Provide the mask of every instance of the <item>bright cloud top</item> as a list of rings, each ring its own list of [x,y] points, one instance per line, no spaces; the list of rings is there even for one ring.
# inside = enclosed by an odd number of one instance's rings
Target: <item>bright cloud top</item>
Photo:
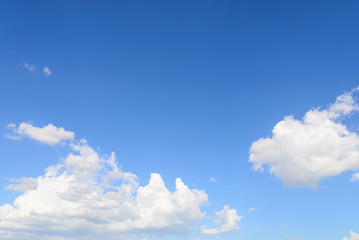
[[[350,232],[350,237],[345,237],[341,239],[343,240],[359,240],[359,234],[355,232],[351,231]]]
[[[236,210],[234,209],[230,209],[226,204],[223,209],[220,211],[216,212],[217,217],[218,218],[214,221],[218,223],[223,223],[223,224],[217,227],[212,229],[208,228],[205,226],[202,227],[202,234],[212,235],[229,232],[236,229],[239,229],[238,222],[240,222],[242,218],[242,216],[238,216]]]
[[[33,126],[31,124],[22,122],[18,127],[13,123],[9,124],[7,127],[12,130],[12,134],[8,134],[7,137],[11,139],[16,139],[20,140],[24,137],[27,137],[37,141],[43,143],[50,145],[54,145],[59,143],[63,141],[73,140],[75,135],[72,131],[67,131],[63,128],[60,127],[58,128],[51,124],[49,124],[41,128]]]
[[[70,152],[61,162],[47,168],[45,174],[36,178],[11,179],[16,183],[9,185],[6,189],[24,191],[13,203],[0,206],[0,238],[13,239],[120,239],[132,236],[149,235],[184,234],[191,232],[195,222],[201,220],[204,216],[199,207],[208,203],[207,194],[202,190],[190,189],[177,177],[176,182],[176,191],[170,192],[166,187],[160,175],[155,173],[151,174],[151,178],[146,186],[140,186],[136,175],[128,172],[124,172],[119,168],[114,154],[101,156],[83,140],[79,142],[74,141],[69,144]],[[43,131],[47,132],[46,128],[36,128],[28,124],[20,125],[16,132],[25,133],[38,141],[52,144],[59,142],[61,138],[50,140],[44,136]],[[60,129],[48,124],[50,130],[57,133]],[[28,132],[22,129],[38,129],[34,132]],[[68,133],[64,129],[60,133]],[[67,137],[72,140],[73,135]]]
[[[320,110],[319,108],[308,111],[302,120],[297,120],[292,116],[287,116],[275,126],[272,132],[272,137],[266,138],[262,138],[252,144],[250,151],[250,160],[255,170],[263,171],[265,166],[269,166],[269,171],[281,180],[286,187],[307,187],[316,188],[320,179],[341,174],[346,171],[354,171],[359,169],[359,138],[357,134],[349,131],[345,125],[340,122],[342,118],[350,115],[359,110],[358,104],[354,100],[353,96],[359,89],[357,88],[336,98],[336,102],[332,104],[326,109]],[[352,179],[356,179],[358,175],[353,175]]]

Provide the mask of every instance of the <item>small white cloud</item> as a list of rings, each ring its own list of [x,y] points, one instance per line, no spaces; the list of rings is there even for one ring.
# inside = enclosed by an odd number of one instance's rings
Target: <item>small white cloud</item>
[[[355,231],[350,231],[350,237],[343,237],[342,240],[359,240],[359,233],[353,232]]]
[[[67,131],[63,128],[60,127],[58,128],[52,124],[48,124],[48,125],[41,128],[33,126],[31,124],[22,122],[17,128],[15,124],[11,123],[6,126],[12,130],[12,134],[5,135],[10,139],[21,140],[24,136],[49,145],[54,145],[67,140],[73,140],[75,135],[72,131]]]
[[[35,65],[26,63],[24,63],[24,67],[31,72],[35,72],[36,68]]]
[[[255,208],[251,208],[248,210],[248,214],[255,210]]]
[[[218,181],[214,178],[210,178],[209,181],[213,182],[217,182]]]
[[[52,72],[46,65],[42,70],[43,72],[47,77],[51,75],[52,73]]]
[[[263,232],[265,230],[263,228],[260,228],[256,229],[256,232]]]
[[[356,173],[351,176],[351,180],[352,182],[357,181],[359,181],[359,172]]]
[[[269,171],[281,180],[285,187],[306,187],[317,188],[320,180],[324,178],[338,175],[346,171],[354,171],[359,169],[359,138],[357,134],[348,130],[346,126],[340,122],[342,118],[349,116],[353,113],[358,111],[359,107],[352,95],[359,90],[356,88],[338,97],[335,103],[330,105],[327,109],[322,110],[318,109],[313,109],[307,112],[302,120],[297,120],[292,116],[287,116],[274,127],[272,136],[267,138],[262,138],[252,144],[250,151],[250,161],[253,165],[254,170],[263,171],[265,166],[269,166]]]
[[[202,228],[201,234],[213,235],[229,232],[236,229],[239,229],[238,222],[240,222],[242,218],[242,216],[238,216],[236,210],[234,209],[230,209],[226,204],[223,209],[220,211],[216,212],[217,217],[218,218],[214,221],[218,223],[223,223],[223,224],[215,228],[211,229],[204,226],[200,227]]]
[[[23,192],[27,191],[34,190],[36,189],[38,185],[37,180],[36,178],[32,178],[28,177],[29,178],[23,177],[22,178],[16,179],[10,179],[11,182],[15,182],[18,184],[11,184],[9,185],[4,189],[8,190],[19,191]]]

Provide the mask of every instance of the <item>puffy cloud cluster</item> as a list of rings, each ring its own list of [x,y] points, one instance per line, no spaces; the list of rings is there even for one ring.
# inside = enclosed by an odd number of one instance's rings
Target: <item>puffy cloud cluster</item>
[[[48,124],[48,125],[41,128],[33,126],[31,124],[22,122],[18,127],[13,123],[8,124],[8,128],[12,130],[13,134],[8,134],[7,137],[11,139],[22,139],[23,137],[27,137],[37,141],[43,143],[50,145],[54,145],[67,140],[73,140],[75,135],[72,131],[66,131],[65,129],[60,127],[58,128],[52,124]]]
[[[216,212],[217,218],[215,221],[218,223],[222,223],[221,225],[217,227],[212,229],[208,228],[205,226],[202,227],[202,231],[201,231],[203,234],[212,235],[229,232],[236,229],[239,229],[238,222],[240,222],[242,218],[242,216],[238,216],[236,210],[234,209],[230,209],[226,204],[223,209],[220,211]]]
[[[359,240],[359,234],[355,232],[351,231],[350,232],[350,237],[345,237],[341,239],[343,240]]]
[[[341,123],[342,118],[350,115],[359,110],[358,105],[354,99],[353,94],[359,90],[357,88],[336,98],[336,102],[332,104],[326,109],[313,109],[307,112],[302,120],[297,120],[292,116],[287,116],[275,126],[272,132],[272,136],[267,138],[262,138],[252,144],[250,151],[250,160],[255,170],[263,171],[265,166],[269,166],[269,171],[281,180],[286,187],[307,187],[316,188],[320,180],[324,178],[338,175],[346,171],[354,171],[359,169],[359,136],[354,132],[349,131],[345,125]],[[358,174],[353,174],[352,180],[358,179]]]
[[[114,154],[102,156],[83,140],[79,142],[73,141],[69,143],[70,153],[62,160],[58,164],[48,167],[43,175],[36,178],[28,178],[12,179],[13,183],[6,188],[24,192],[15,199],[14,203],[0,206],[0,239],[106,239],[120,239],[134,236],[180,234],[186,234],[192,231],[195,222],[201,220],[205,214],[200,211],[200,206],[207,203],[207,195],[203,190],[191,189],[182,182],[180,178],[176,178],[176,189],[173,193],[167,189],[160,175],[155,173],[151,174],[150,182],[145,186],[139,186],[139,180],[135,174],[122,171],[119,167]],[[23,123],[16,129],[15,133],[24,135],[43,143],[54,144],[66,139],[73,139],[73,133],[49,125],[43,128],[38,128]]]

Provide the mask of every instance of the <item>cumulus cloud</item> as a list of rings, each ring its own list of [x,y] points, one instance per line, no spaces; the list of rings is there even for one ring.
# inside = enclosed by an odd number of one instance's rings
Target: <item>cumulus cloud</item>
[[[359,234],[355,232],[351,231],[350,232],[350,237],[343,237],[342,240],[359,240]]]
[[[322,110],[318,108],[308,111],[305,115],[302,120],[298,120],[291,116],[287,116],[281,121],[277,123],[272,132],[272,136],[267,138],[262,138],[252,144],[250,151],[250,156],[249,160],[253,165],[254,170],[263,171],[265,166],[268,166],[270,173],[273,174],[281,180],[285,187],[306,187],[317,188],[320,180],[324,178],[338,175],[346,171],[354,171],[359,169],[359,136],[354,132],[349,131],[347,127],[341,122],[344,117],[347,117],[359,110],[358,105],[353,96],[359,89],[356,88],[351,91],[342,95],[337,98],[335,103]]]
[[[52,72],[46,65],[42,70],[45,75],[45,76],[49,76],[53,73]]]
[[[223,209],[220,211],[216,212],[217,217],[218,218],[214,221],[218,223],[222,223],[221,225],[215,228],[207,228],[206,226],[202,226],[202,234],[213,235],[229,232],[236,229],[239,229],[238,222],[240,222],[242,218],[242,216],[238,216],[236,210],[234,209],[230,209],[229,206],[225,205]]]
[[[21,140],[23,137],[27,137],[37,141],[43,143],[50,145],[54,145],[67,140],[73,140],[75,135],[72,131],[67,131],[63,128],[54,126],[53,124],[49,124],[43,127],[35,127],[28,123],[22,122],[18,127],[13,123],[9,124],[7,127],[12,130],[12,134],[8,134],[7,137],[11,139],[17,140]]]
[[[132,173],[122,171],[118,164],[114,153],[107,155],[101,155],[84,141],[77,142],[75,140],[65,146],[69,146],[69,154],[58,163],[47,168],[44,174],[35,178],[11,179],[19,184],[10,184],[6,189],[24,192],[16,198],[13,203],[0,206],[0,239],[64,239],[68,240],[85,239],[128,239],[134,236],[145,237],[149,235],[187,234],[192,231],[195,223],[203,218],[205,213],[201,212],[200,207],[208,202],[207,194],[203,190],[191,189],[178,178],[176,180],[176,189],[172,192],[167,189],[160,174],[152,173],[148,185],[140,186],[138,177]],[[27,135],[41,142],[50,143],[56,143],[60,141],[57,137],[51,141],[42,134],[43,128],[34,132],[29,133],[25,131]],[[59,129],[51,125],[51,129],[57,133]],[[218,215],[226,217],[225,212]],[[68,132],[62,129],[61,134]],[[74,135],[69,135],[71,140]]]

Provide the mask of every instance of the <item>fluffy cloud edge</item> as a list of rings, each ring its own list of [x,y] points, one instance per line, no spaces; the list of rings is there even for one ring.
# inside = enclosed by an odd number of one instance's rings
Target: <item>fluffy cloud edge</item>
[[[270,173],[274,175],[282,181],[285,187],[304,187],[317,188],[320,180],[329,177],[335,176],[347,171],[354,171],[359,169],[359,136],[354,132],[350,132],[345,125],[341,123],[342,119],[358,111],[359,107],[353,96],[359,89],[357,88],[337,97],[335,103],[322,110],[318,108],[308,111],[305,115],[302,120],[297,120],[292,116],[287,116],[281,121],[277,123],[273,129],[271,137],[262,138],[252,143],[250,150],[249,162],[252,163],[253,169],[257,171],[264,171],[265,167],[268,167]],[[356,179],[357,175],[353,175],[352,179]]]
[[[343,237],[342,240],[359,240],[359,233],[353,232],[355,231],[350,231],[350,237]]]
[[[229,232],[235,230],[239,229],[238,223],[242,220],[243,216],[239,216],[237,215],[237,211],[234,209],[230,209],[228,205],[225,205],[221,211],[217,211],[216,213],[217,217],[215,220],[216,223],[222,223],[222,224],[215,228],[209,228],[206,226],[202,226],[201,229],[201,233],[207,235],[216,235]]]

